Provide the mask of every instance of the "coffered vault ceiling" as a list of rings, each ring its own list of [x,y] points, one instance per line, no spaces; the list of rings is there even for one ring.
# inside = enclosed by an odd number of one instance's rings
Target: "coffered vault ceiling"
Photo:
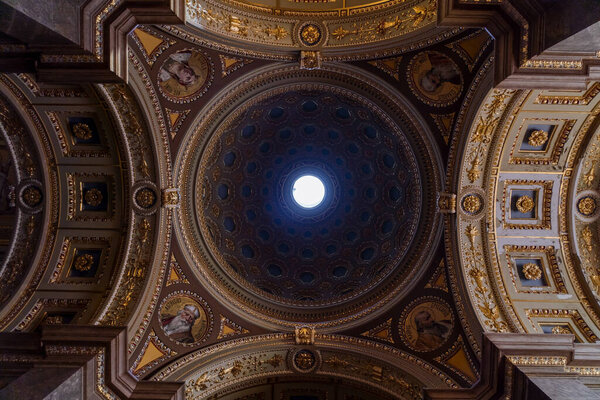
[[[185,25],[138,25],[127,36],[127,83],[48,84],[27,73],[0,75],[0,218],[1,222],[0,330],[30,332],[49,324],[85,324],[127,327],[127,370],[139,381],[185,382],[186,399],[262,399],[420,399],[426,389],[468,388],[482,376],[482,332],[573,334],[577,343],[594,343],[600,335],[598,250],[600,86],[592,81],[581,91],[493,89],[496,43],[484,29],[437,27],[437,1],[331,2],[187,0]],[[290,196],[293,180],[306,172],[321,177],[326,189],[324,204],[310,210],[300,209]],[[85,378],[98,398],[114,397],[103,376],[103,356],[95,358],[97,372]]]

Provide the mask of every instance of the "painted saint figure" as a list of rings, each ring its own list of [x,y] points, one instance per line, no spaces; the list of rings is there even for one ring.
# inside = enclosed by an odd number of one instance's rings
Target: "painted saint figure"
[[[167,81],[170,79],[174,79],[178,81],[178,83],[186,87],[197,82],[198,78],[193,69],[188,65],[189,53],[177,53],[170,56],[161,69],[161,81]]]
[[[416,350],[427,351],[435,349],[441,346],[446,340],[451,331],[452,325],[451,320],[442,320],[436,321],[428,311],[422,310],[417,313],[413,318],[417,328],[417,338],[414,346]]]
[[[456,101],[462,91],[463,85],[463,81],[461,73],[456,63],[446,55],[435,51],[419,52],[411,61],[408,68],[409,77],[408,82],[414,94],[421,100],[427,104],[439,106],[446,106]]]
[[[429,53],[428,57],[431,67],[421,79],[421,87],[427,92],[432,93],[436,91],[443,83],[448,82],[457,85],[461,85],[461,79],[460,74],[455,64],[447,57],[438,53]]]
[[[172,339],[182,343],[194,343],[195,341],[191,331],[196,319],[200,318],[200,313],[197,307],[191,304],[187,304],[177,312],[177,315],[166,315],[161,318],[161,324],[166,334]]]
[[[160,85],[164,93],[175,98],[187,98],[198,93],[203,86],[208,76],[208,64],[206,59],[200,52],[192,51],[182,51],[171,55],[163,64],[159,72]]]

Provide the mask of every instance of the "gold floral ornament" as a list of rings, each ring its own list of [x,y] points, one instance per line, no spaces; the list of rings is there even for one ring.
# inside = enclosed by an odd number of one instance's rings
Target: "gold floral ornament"
[[[317,69],[321,67],[321,56],[320,52],[316,51],[301,51],[300,64],[300,69],[309,69],[307,70]]]
[[[582,179],[583,183],[588,187],[592,187],[591,186],[595,178],[595,161],[592,161],[591,165],[589,169],[584,175]]]
[[[482,164],[482,162],[478,154],[476,157],[474,157],[470,164],[470,168],[467,171],[467,176],[471,183],[475,182],[480,176],[481,174],[481,170],[480,168]]]
[[[101,203],[103,199],[103,196],[99,189],[94,188],[91,189],[87,190],[84,195],[84,199],[85,203],[93,207],[98,207]]]
[[[314,344],[315,336],[315,329],[307,326],[302,326],[304,327],[299,327],[295,328],[295,340],[296,344],[309,345]]]
[[[581,233],[581,237],[585,245],[585,249],[589,252],[592,252],[594,239],[593,238],[593,234],[589,226],[585,226],[582,230]]]
[[[91,268],[93,264],[94,260],[93,256],[89,254],[83,254],[85,255],[78,256],[75,261],[74,268],[78,271],[82,272],[89,271]]]
[[[148,208],[154,205],[156,198],[155,192],[148,188],[143,188],[136,193],[135,199],[138,205],[143,208]]]
[[[310,351],[306,350],[300,350],[294,357],[294,362],[297,368],[301,370],[310,370],[314,366],[316,361],[314,355]]]
[[[25,204],[30,207],[34,207],[41,203],[42,195],[39,189],[35,187],[30,186],[23,191],[22,195],[22,199]]]
[[[456,195],[449,193],[440,193],[438,200],[438,206],[441,213],[447,214],[456,213]]]
[[[317,44],[321,38],[321,32],[318,26],[311,24],[306,24],[301,30],[300,35],[303,43],[310,46]]]
[[[572,334],[572,331],[566,326],[556,325],[558,326],[554,326],[551,331],[553,335],[554,334]]]
[[[82,140],[88,140],[92,138],[93,134],[91,128],[85,123],[78,123],[73,126],[72,130],[75,137]]]
[[[367,40],[372,39],[377,36],[384,37],[392,32],[403,33],[409,32],[423,25],[434,21],[437,13],[437,1],[430,0],[427,5],[424,4],[413,7],[409,10],[393,17],[392,19],[385,18],[378,21],[369,21],[359,25],[355,24],[350,31],[341,26],[335,28],[332,32],[333,39],[341,40],[348,36],[352,37],[355,40]]]
[[[464,197],[463,200],[462,204],[464,211],[470,214],[475,214],[479,212],[481,210],[482,206],[482,202],[480,197],[476,195],[472,194],[471,194]]]
[[[577,204],[577,207],[580,213],[585,216],[589,216],[593,214],[597,208],[596,204],[596,200],[594,198],[587,196],[589,197],[584,197],[579,200]]]
[[[535,205],[534,200],[529,196],[525,195],[520,197],[519,198],[516,203],[516,207],[519,212],[523,213],[527,213],[531,212],[534,208]]]
[[[43,324],[48,325],[59,325],[64,323],[63,317],[60,315],[54,315],[52,316],[48,316],[43,320]]]
[[[286,29],[278,25],[274,26],[276,27],[266,27],[263,32],[265,33],[267,37],[274,37],[277,41],[286,37],[288,33]]]
[[[179,198],[180,200],[179,194],[177,190],[169,189],[167,189],[162,191],[162,201],[164,205],[171,206],[175,206],[179,204]]]
[[[229,33],[243,37],[257,37],[264,40],[272,38],[276,40],[280,40],[288,36],[287,29],[279,25],[258,23],[250,21],[246,18],[242,18],[232,15],[225,11],[215,10],[208,8],[199,8],[187,7],[187,11],[192,17],[191,19],[200,22],[201,19],[205,25],[221,30],[224,30]]]
[[[522,272],[526,279],[531,280],[537,280],[541,279],[542,275],[542,272],[540,268],[537,264],[533,263],[526,263],[526,264],[522,266]]]
[[[528,142],[529,145],[535,147],[540,147],[544,145],[547,141],[548,139],[548,132],[540,129],[541,130],[535,130],[529,135]]]

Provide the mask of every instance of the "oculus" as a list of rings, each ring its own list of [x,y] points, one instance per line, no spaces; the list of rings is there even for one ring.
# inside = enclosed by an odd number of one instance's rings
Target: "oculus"
[[[307,209],[311,209],[317,207],[323,202],[325,195],[325,187],[322,181],[314,175],[303,175],[295,180],[292,186],[292,196],[295,202],[301,207]]]

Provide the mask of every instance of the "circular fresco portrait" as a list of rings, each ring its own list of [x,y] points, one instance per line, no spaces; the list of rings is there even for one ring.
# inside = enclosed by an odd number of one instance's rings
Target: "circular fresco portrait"
[[[171,100],[178,102],[192,100],[202,95],[206,90],[208,86],[209,68],[209,63],[205,55],[200,52],[192,50],[183,50],[169,56],[167,60],[163,63],[159,71],[159,85],[162,93]]]
[[[421,301],[417,300],[413,306],[409,306],[401,318],[400,325],[400,334],[407,346],[416,351],[433,351],[440,347],[445,343],[452,332],[453,326],[453,317],[450,307],[445,303],[440,300],[434,299],[426,299]]]
[[[427,104],[441,107],[449,105],[455,102],[462,91],[463,85],[463,80],[461,72],[455,62],[442,53],[436,52],[422,52],[412,59],[407,71],[409,84],[413,92],[419,99]]]
[[[184,294],[178,294],[169,297],[163,301],[160,308],[159,317],[160,325],[167,336],[171,339],[183,344],[192,344],[197,343],[203,340],[207,334],[209,319],[207,315],[206,306],[203,301]]]

